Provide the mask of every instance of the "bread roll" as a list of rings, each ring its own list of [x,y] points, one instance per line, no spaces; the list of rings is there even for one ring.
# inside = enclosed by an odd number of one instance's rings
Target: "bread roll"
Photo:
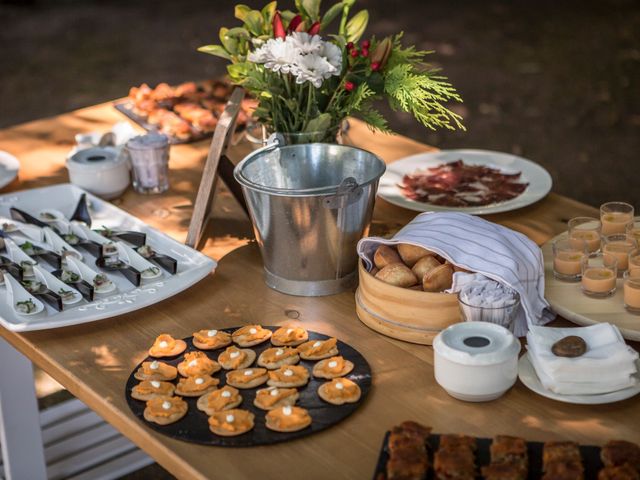
[[[401,263],[396,263],[388,265],[380,270],[375,276],[378,279],[386,283],[405,288],[410,287],[418,283],[418,279],[408,267]]]
[[[449,264],[443,264],[431,270],[425,274],[422,280],[424,292],[441,292],[451,287],[452,286],[453,272],[453,267]]]
[[[392,247],[387,245],[380,245],[375,252],[374,257],[374,263],[379,270],[390,264],[397,263],[402,263],[402,261],[396,250]]]
[[[426,273],[435,268],[441,265],[441,264],[435,257],[431,256],[424,256],[416,262],[416,263],[412,268],[413,273],[415,274],[418,279],[423,278]]]
[[[398,250],[399,254],[405,264],[410,267],[413,267],[419,259],[427,255],[434,256],[435,253],[421,247],[413,245],[407,244],[398,244]]]

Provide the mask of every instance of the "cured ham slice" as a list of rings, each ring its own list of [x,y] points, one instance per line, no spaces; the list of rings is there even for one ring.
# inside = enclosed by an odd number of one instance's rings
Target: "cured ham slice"
[[[511,173],[506,173],[500,170],[486,166],[465,164],[463,160],[453,161],[405,175],[402,182],[398,186],[406,197],[413,200],[439,206],[460,207],[468,207],[483,206],[511,200],[524,192],[529,184],[520,181],[521,172]]]

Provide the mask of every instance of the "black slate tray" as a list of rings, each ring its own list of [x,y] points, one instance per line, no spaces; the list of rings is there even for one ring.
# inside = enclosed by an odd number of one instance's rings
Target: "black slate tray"
[[[580,446],[583,464],[585,469],[585,480],[597,480],[598,472],[603,466],[600,457],[600,447],[594,446]],[[534,480],[542,478],[542,462],[543,442],[527,442],[529,461],[529,469],[528,480]],[[490,446],[493,439],[483,438],[477,438],[476,466],[478,467],[478,472],[477,479],[483,478],[480,474],[480,467],[490,464]],[[375,480],[382,480],[386,479],[386,465],[389,458],[388,444],[389,432],[386,432],[381,448],[373,478]],[[426,476],[426,480],[431,480],[435,478],[433,472],[433,452],[437,451],[440,439],[440,434],[433,434],[429,436],[429,444],[430,446],[429,457],[431,468]]]
[[[164,426],[148,422],[143,417],[145,402],[130,397],[131,390],[139,381],[132,376],[142,363],[133,370],[126,384],[125,394],[130,410],[148,427],[172,438],[195,443],[218,446],[243,447],[274,444],[310,435],[335,425],[350,415],[364,402],[371,385],[371,372],[369,364],[359,352],[350,346],[338,340],[337,345],[340,355],[354,363],[354,370],[345,377],[358,384],[361,390],[361,397],[359,402],[337,406],[323,401],[317,394],[318,387],[328,380],[314,378],[311,373],[315,361],[300,360],[299,365],[304,365],[310,372],[310,382],[304,387],[298,388],[300,397],[296,405],[307,409],[313,421],[310,426],[297,432],[283,433],[267,429],[265,425],[265,416],[267,412],[257,408],[253,404],[257,389],[266,388],[266,384],[251,389],[239,390],[244,400],[237,408],[249,410],[255,414],[255,425],[253,430],[235,437],[223,437],[213,434],[209,429],[208,416],[196,407],[197,398],[183,397],[189,407],[187,414],[177,422]],[[175,366],[182,361],[185,353],[198,350],[192,343],[192,336],[184,339],[188,346],[185,352],[177,357],[156,359]],[[252,348],[258,357],[263,350],[274,346],[268,341]],[[214,350],[202,351],[215,361],[218,356],[226,347]],[[315,332],[309,331],[309,340],[323,340],[331,337]],[[226,384],[225,370],[221,370],[212,376],[221,380],[218,389]],[[220,329],[230,334],[240,327]],[[266,328],[274,331],[280,327],[267,326]],[[143,361],[157,360],[148,356]]]

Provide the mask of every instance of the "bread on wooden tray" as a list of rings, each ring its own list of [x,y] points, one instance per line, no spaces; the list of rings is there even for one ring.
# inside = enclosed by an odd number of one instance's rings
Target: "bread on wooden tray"
[[[467,271],[446,261],[433,252],[411,244],[401,244],[397,245],[380,245],[375,251],[373,260],[375,266],[369,273],[385,283],[399,287],[428,292],[442,292],[452,287],[454,271]]]

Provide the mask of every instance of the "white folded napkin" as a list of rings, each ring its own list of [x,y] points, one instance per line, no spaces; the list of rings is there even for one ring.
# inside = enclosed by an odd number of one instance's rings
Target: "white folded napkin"
[[[568,394],[590,394],[605,393],[630,387],[638,383],[637,370],[638,353],[626,344],[617,327],[606,322],[587,327],[573,328],[555,328],[532,326],[527,336],[527,346],[530,358],[538,376],[546,388],[557,393]],[[584,339],[587,345],[587,350],[584,355],[574,358],[558,357],[550,350],[555,342],[569,335],[576,335]]]
[[[418,215],[391,239],[376,237],[363,238],[358,244],[358,253],[370,270],[373,265],[373,255],[380,244],[395,245],[401,243],[417,245],[435,252],[452,263],[468,270],[482,274],[515,290],[520,296],[521,306],[515,321],[514,334],[518,336],[525,336],[529,325],[543,325],[555,317],[544,297],[544,271],[542,254],[538,246],[524,235],[502,226],[468,214],[432,212]]]

